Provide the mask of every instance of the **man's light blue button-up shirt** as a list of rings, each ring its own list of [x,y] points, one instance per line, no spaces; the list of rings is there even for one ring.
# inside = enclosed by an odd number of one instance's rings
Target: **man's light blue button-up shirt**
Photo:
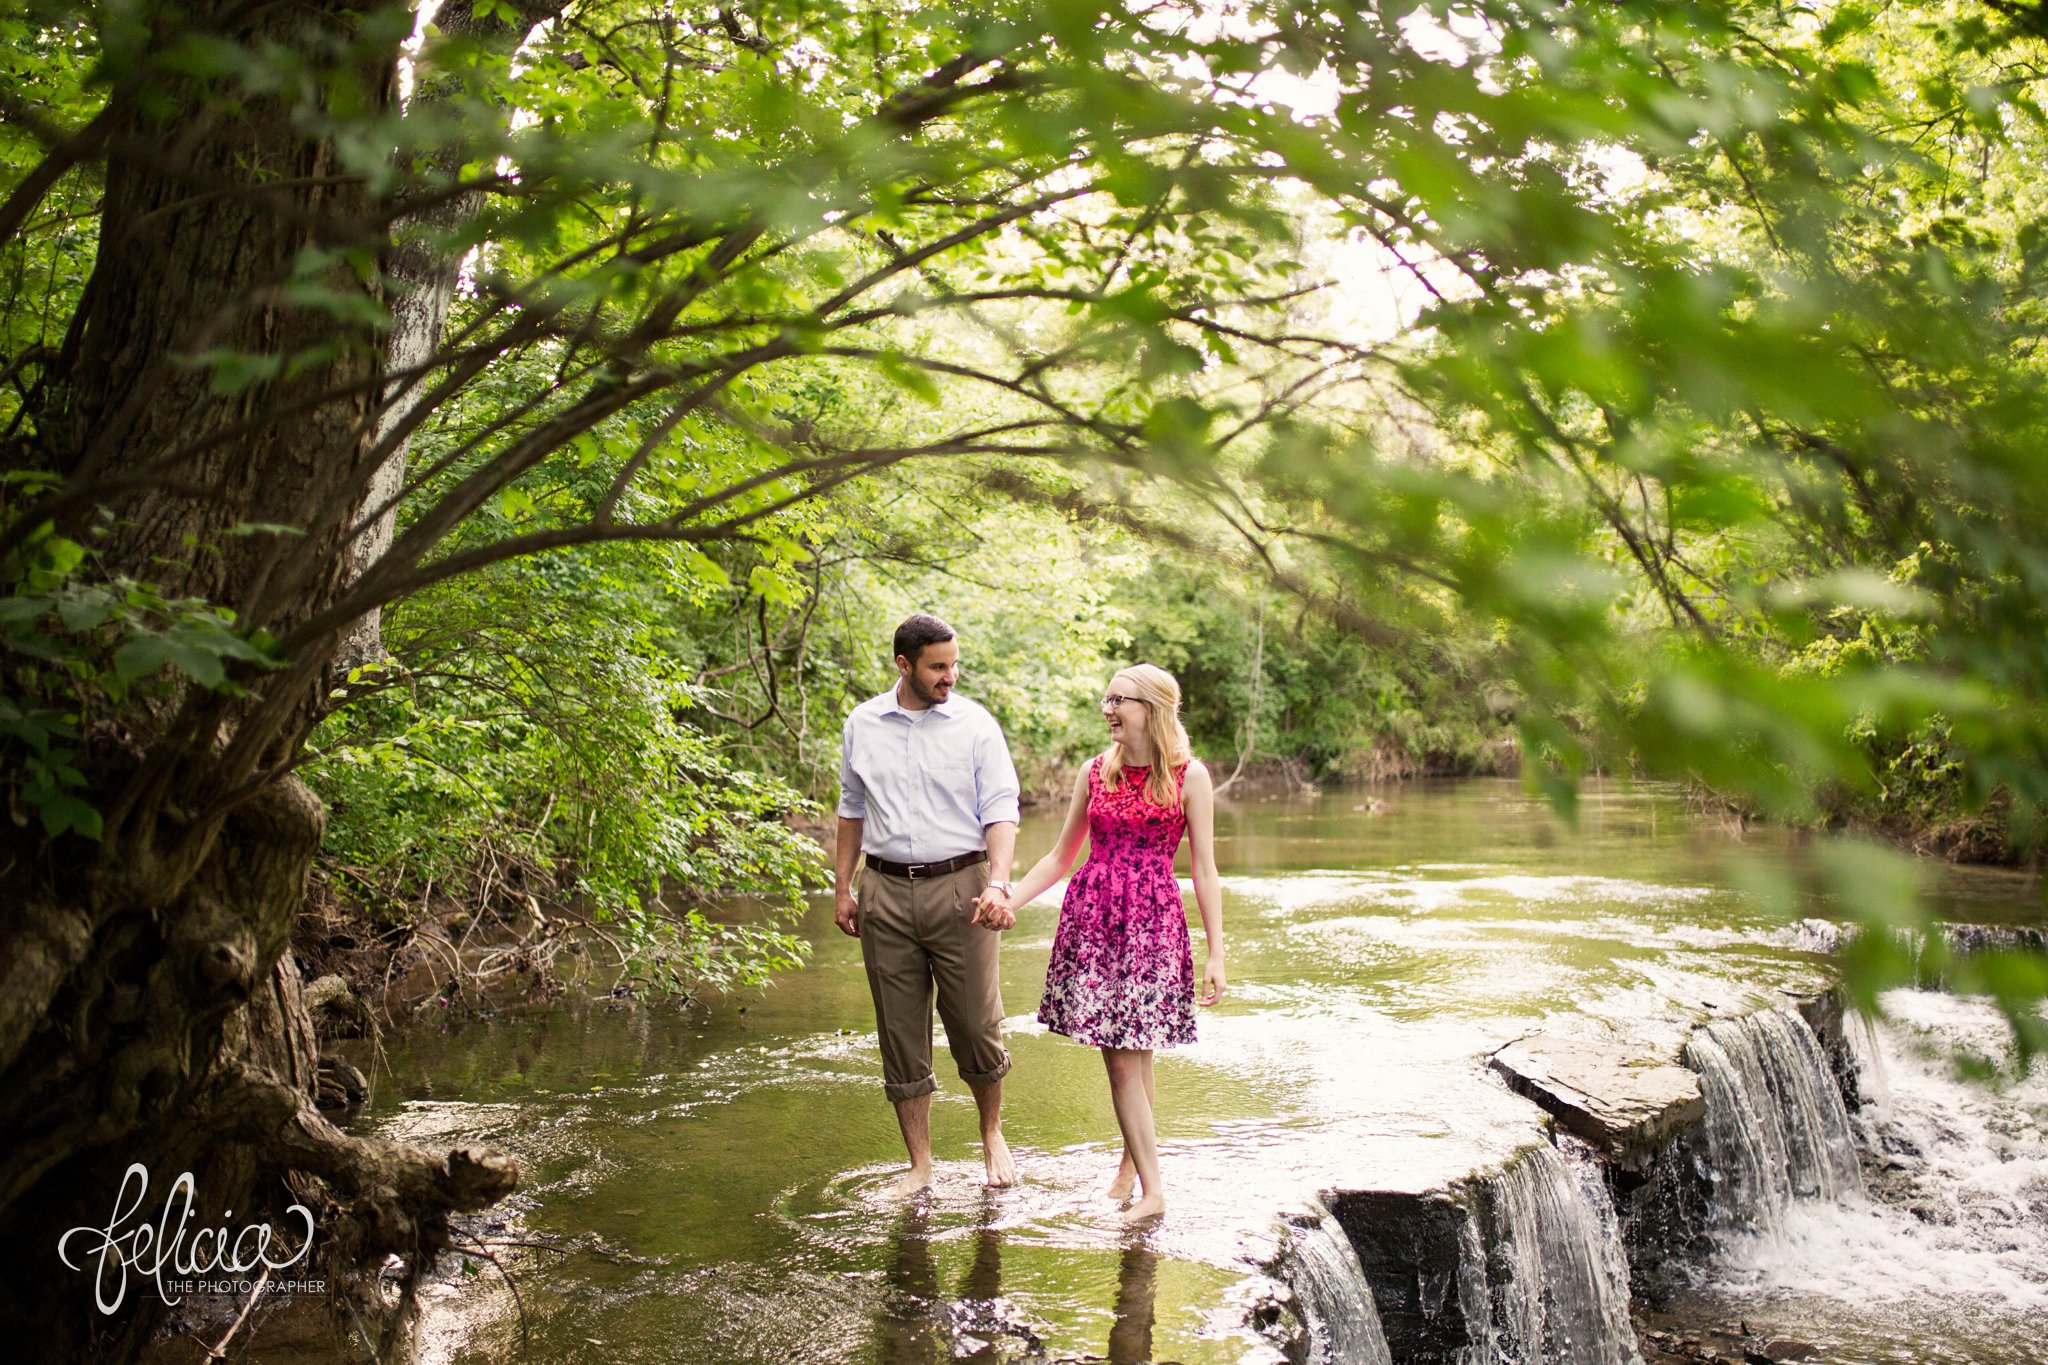
[[[955,692],[916,719],[899,704],[896,687],[857,706],[843,727],[839,816],[864,820],[862,851],[899,863],[939,862],[986,847],[985,825],[1019,820],[1019,781],[998,722],[983,706]]]

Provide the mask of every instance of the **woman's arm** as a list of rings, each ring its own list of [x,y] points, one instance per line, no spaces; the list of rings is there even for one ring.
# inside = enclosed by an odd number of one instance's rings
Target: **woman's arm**
[[[1077,779],[1064,823],[1053,848],[1036,863],[1015,886],[1002,908],[1014,924],[1014,912],[1034,899],[1067,874],[1071,868],[1087,835],[1087,813],[1091,765],[1084,767]]]
[[[1213,1005],[1223,997],[1227,986],[1222,922],[1220,880],[1215,861],[1213,828],[1214,792],[1212,779],[1206,767],[1198,761],[1190,761],[1183,783],[1183,808],[1187,817],[1194,889],[1207,943],[1207,960],[1198,1001],[1203,1006]]]

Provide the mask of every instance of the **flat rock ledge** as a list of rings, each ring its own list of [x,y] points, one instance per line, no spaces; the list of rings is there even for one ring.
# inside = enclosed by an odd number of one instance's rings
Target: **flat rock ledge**
[[[1691,1027],[1666,1038],[1625,1043],[1537,1034],[1516,1039],[1487,1054],[1486,1064],[1512,1089],[1551,1116],[1547,1127],[1577,1136],[1598,1151],[1630,1269],[1635,1310],[1655,1309],[1666,1297],[1678,1267],[1711,1251],[1709,1190],[1704,1163],[1706,1110],[1697,1076],[1678,1060]],[[1396,1365],[1459,1365],[1501,1326],[1473,1316],[1488,1297],[1495,1315],[1503,1311],[1507,1265],[1499,1253],[1497,1185],[1505,1169],[1524,1156],[1520,1150],[1462,1171],[1441,1171],[1421,1185],[1398,1182],[1344,1186],[1324,1191],[1322,1199],[1357,1252]],[[1839,989],[1821,988],[1700,1001],[1694,1025],[1774,1007],[1795,1011],[1814,1028],[1845,1099],[1852,1107],[1858,1102]]]
[[[1554,1117],[1559,1127],[1598,1148],[1606,1161],[1627,1171],[1645,1173],[1674,1138],[1706,1116],[1698,1076],[1673,1058],[1645,1057],[1640,1048],[1538,1034],[1517,1039],[1490,1054],[1488,1064],[1513,1091],[1529,1099]]]

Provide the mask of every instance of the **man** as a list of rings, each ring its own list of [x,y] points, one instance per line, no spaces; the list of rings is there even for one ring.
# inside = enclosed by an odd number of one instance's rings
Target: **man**
[[[960,656],[953,628],[932,615],[907,617],[894,634],[896,685],[853,710],[844,727],[835,865],[836,923],[860,941],[876,1013],[886,1093],[894,1105],[911,1164],[897,1191],[910,1194],[932,1182],[929,1112],[936,1083],[932,1068],[931,1025],[934,992],[955,1064],[976,1099],[989,1186],[1009,1186],[1016,1173],[999,1125],[1003,1079],[1012,1064],[1002,1042],[997,950],[1000,932],[1014,925],[1014,916],[992,891],[1008,896],[1019,807],[1019,783],[999,725],[982,706],[954,692]],[[865,864],[857,900],[853,890],[857,860]]]

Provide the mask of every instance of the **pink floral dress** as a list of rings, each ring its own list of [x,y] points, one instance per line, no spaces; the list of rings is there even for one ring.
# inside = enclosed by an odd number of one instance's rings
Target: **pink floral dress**
[[[1099,756],[1088,770],[1089,857],[1068,882],[1037,1019],[1048,1028],[1086,1045],[1123,1049],[1156,1049],[1195,1041],[1194,974],[1186,912],[1173,867],[1174,854],[1188,826],[1183,810],[1155,805],[1146,795],[1148,768],[1126,766],[1117,790],[1104,786]],[[1176,791],[1184,778],[1185,764],[1175,770]]]

